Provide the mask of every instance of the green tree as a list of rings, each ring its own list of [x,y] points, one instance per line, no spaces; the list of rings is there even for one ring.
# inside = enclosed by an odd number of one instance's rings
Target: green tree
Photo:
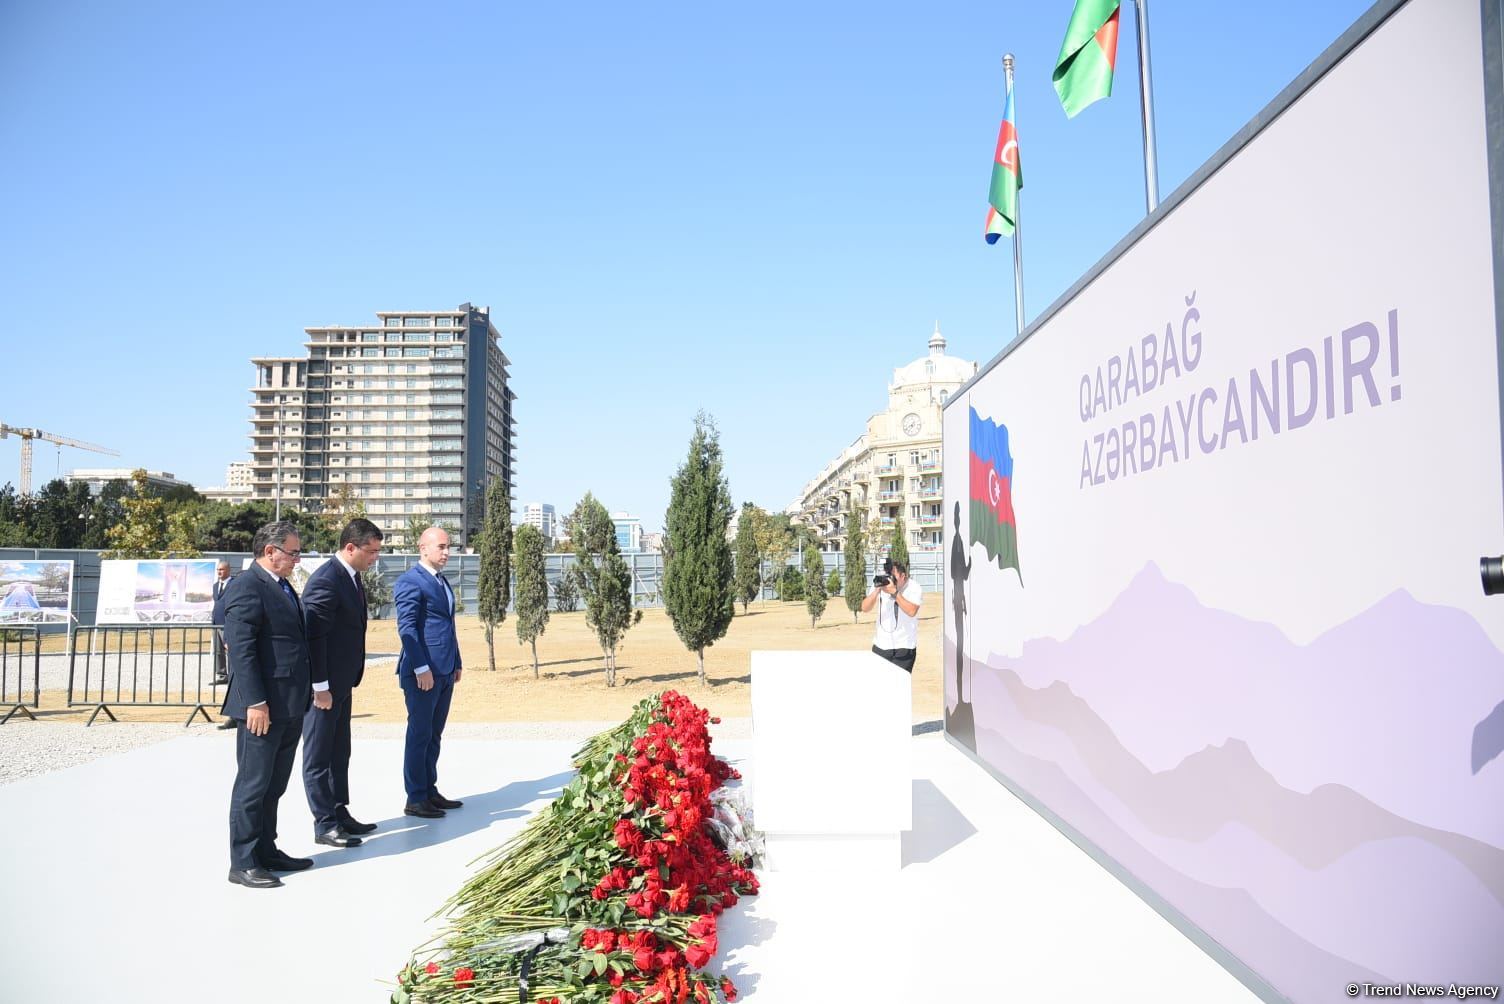
[[[404,540],[404,546],[410,550],[416,552],[421,534],[434,525],[431,515],[426,510],[409,514],[406,521]]]
[[[853,616],[853,623],[857,622],[863,600],[867,591],[867,564],[865,522],[865,511],[856,507],[848,515],[846,522],[847,531],[844,547],[845,575],[843,595],[846,604]]]
[[[633,610],[630,570],[621,556],[609,511],[588,491],[569,518],[568,525],[573,543],[580,585],[580,592],[585,604],[586,622],[596,633],[605,656],[607,686],[615,686],[615,651],[627,629],[641,621],[642,610]]]
[[[563,571],[554,587],[555,608],[558,613],[573,612],[578,608],[580,598],[581,578],[577,566],[569,565]]]
[[[528,644],[532,651],[535,679],[540,675],[536,645],[538,638],[544,633],[549,618],[548,597],[544,552],[544,539],[540,531],[532,525],[526,524],[518,527],[515,536],[516,588],[515,606],[517,635],[520,643]]]
[[[354,485],[349,482],[341,482],[332,489],[323,503],[319,516],[320,521],[325,531],[337,541],[345,526],[353,519],[366,517],[366,507],[359,497]]]
[[[66,548],[76,546],[78,535],[70,498],[68,482],[62,479],[55,479],[45,484],[32,498],[33,514],[31,529],[32,547],[41,548]]]
[[[828,600],[825,585],[825,577],[824,565],[821,553],[813,544],[807,544],[803,551],[804,579],[804,589],[806,606],[811,618],[812,629],[823,614]]]
[[[132,474],[132,488],[120,501],[123,513],[121,522],[109,528],[106,536],[111,548],[101,554],[105,558],[157,558],[165,548],[167,538],[166,505],[163,499],[151,491],[145,469],[136,469]]]
[[[842,592],[843,580],[841,573],[838,569],[831,569],[825,581],[825,586],[826,592],[828,597],[840,596]]]
[[[8,482],[0,487],[0,547],[24,547],[29,536],[24,511],[26,499],[18,494],[14,486]]]
[[[376,566],[372,566],[361,574],[361,580],[366,596],[368,615],[373,619],[379,619],[383,610],[393,599],[393,590]]]
[[[902,562],[907,569],[909,563],[909,553],[906,538],[905,526],[901,509],[897,515],[888,557],[897,562]]]
[[[510,497],[504,478],[493,478],[486,492],[486,509],[482,530],[479,537],[480,564],[478,594],[480,619],[485,626],[490,671],[495,672],[494,641],[494,626],[504,622],[511,597],[511,556],[513,540]]]
[[[195,545],[197,516],[196,506],[185,505],[168,514],[163,557],[180,558],[196,557],[201,554]]]
[[[781,601],[796,601],[804,599],[804,577],[800,569],[792,565],[786,565],[777,579],[777,595]]]
[[[760,554],[758,547],[753,512],[757,507],[751,503],[743,503],[734,545],[735,557],[734,590],[735,598],[743,603],[745,613],[750,602],[758,596],[761,587]]]
[[[705,684],[704,651],[727,633],[733,614],[733,562],[727,531],[733,509],[716,428],[711,418],[702,411],[697,416],[686,460],[671,482],[671,498],[665,521],[663,594],[666,610],[683,644],[696,654],[699,682]]]

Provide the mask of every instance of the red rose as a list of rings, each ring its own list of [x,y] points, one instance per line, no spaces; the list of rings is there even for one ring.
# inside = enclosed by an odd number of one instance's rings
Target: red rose
[[[735,986],[729,978],[723,978],[721,988],[727,1002],[733,1002],[737,1000],[737,990]]]
[[[424,970],[429,976],[436,975],[441,971],[439,966],[435,963],[431,961],[425,965]]]
[[[654,965],[655,957],[653,950],[645,947],[636,949],[633,955],[633,962],[635,967],[640,971],[644,973],[648,973],[652,971]]]
[[[690,964],[696,968],[702,968],[709,963],[712,957],[712,953],[706,950],[705,946],[697,943],[688,946],[685,951],[686,958]]]
[[[463,989],[473,985],[475,972],[469,967],[458,967],[454,973],[454,983],[457,988]]]

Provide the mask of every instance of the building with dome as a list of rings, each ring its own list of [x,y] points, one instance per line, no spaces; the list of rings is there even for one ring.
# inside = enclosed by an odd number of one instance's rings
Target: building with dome
[[[886,409],[868,418],[865,431],[809,482],[787,511],[800,522],[814,529],[823,551],[838,551],[843,547],[848,522],[854,510],[866,510],[869,532],[888,537],[902,513],[910,552],[940,549],[942,540],[941,408],[950,395],[977,372],[977,363],[946,355],[946,343],[937,322],[925,355],[893,371]]]

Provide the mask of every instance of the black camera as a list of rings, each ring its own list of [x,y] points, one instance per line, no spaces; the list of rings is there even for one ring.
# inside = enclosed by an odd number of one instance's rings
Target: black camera
[[[1480,570],[1483,592],[1487,595],[1495,595],[1504,592],[1504,556],[1485,556],[1480,559]]]
[[[889,575],[876,575],[873,580],[873,584],[875,587],[882,588],[887,586],[892,581]]]

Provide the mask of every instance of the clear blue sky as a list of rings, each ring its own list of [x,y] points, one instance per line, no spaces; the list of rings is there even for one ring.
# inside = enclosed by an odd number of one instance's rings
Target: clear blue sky
[[[699,407],[720,424],[733,497],[779,509],[884,406],[890,370],[920,355],[937,318],[954,354],[985,362],[1013,335],[1011,249],[980,238],[1003,89],[1001,53],[1016,53],[1029,316],[1039,313],[1143,216],[1134,32],[1124,23],[1115,96],[1066,121],[1049,82],[1072,2],[950,3],[581,4],[84,2],[20,0],[0,6],[0,340],[0,419],[116,447],[120,460],[64,450],[61,468],[120,464],[170,470],[200,485],[222,484],[224,465],[247,455],[251,355],[300,353],[304,325],[369,323],[375,310],[490,305],[513,369],[518,425],[518,501],[546,500],[565,512],[586,489],[657,529]],[[1163,193],[1173,190],[1365,10],[1360,0],[1269,0],[1256,6],[1156,0],[1150,6]],[[19,444],[0,442],[0,483],[17,479]],[[55,449],[38,445],[38,481],[54,476]]]

